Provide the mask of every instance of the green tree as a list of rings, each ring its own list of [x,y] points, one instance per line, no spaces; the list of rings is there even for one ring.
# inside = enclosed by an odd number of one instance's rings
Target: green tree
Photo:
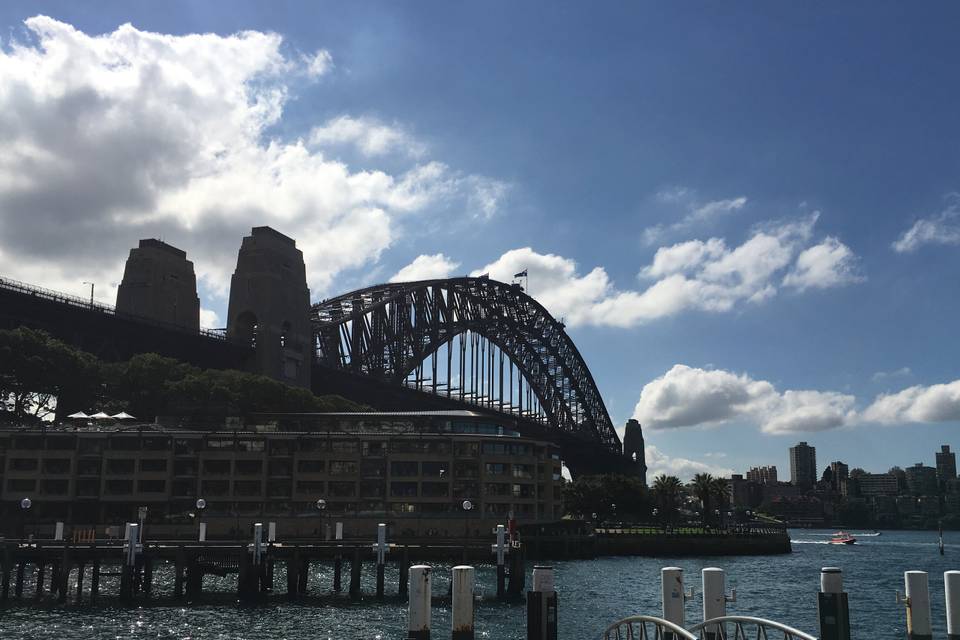
[[[710,473],[701,473],[695,475],[691,484],[691,489],[701,504],[701,519],[704,526],[709,524],[714,502],[715,490],[715,479]]]

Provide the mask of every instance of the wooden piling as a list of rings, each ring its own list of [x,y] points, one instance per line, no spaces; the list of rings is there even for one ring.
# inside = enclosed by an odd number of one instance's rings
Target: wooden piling
[[[85,568],[85,563],[81,561],[77,566],[77,579],[76,592],[75,605],[82,605],[83,589],[83,583]]]
[[[183,598],[184,590],[185,553],[184,548],[182,545],[177,547],[175,561],[174,599],[179,600]]]
[[[333,587],[334,593],[340,593],[342,590],[342,555],[338,547],[338,550],[334,559]]]
[[[91,577],[91,589],[90,600],[91,606],[95,604],[99,594],[100,576],[100,556],[95,553],[93,563]]]
[[[298,591],[298,595],[307,595],[308,591],[309,570],[310,562],[310,558],[304,554],[301,560],[300,566],[298,570],[298,576],[299,580]]]
[[[11,555],[9,545],[5,544],[3,546],[2,569],[2,577],[0,577],[0,600],[6,602],[9,597],[9,593],[11,565]]]
[[[145,597],[149,599],[151,595],[153,572],[153,561],[151,557],[144,554],[143,561],[142,591]]]
[[[361,598],[361,552],[359,547],[353,547],[353,556],[351,564],[351,571],[349,593],[351,599],[357,600]]]
[[[37,562],[37,574],[35,586],[35,598],[39,599],[43,596],[44,583],[45,563],[40,557]]]
[[[187,559],[186,572],[186,595],[188,600],[197,600],[202,594],[202,585],[203,573],[200,565],[198,555],[191,553]]]
[[[15,590],[15,597],[22,598],[23,592],[24,576],[26,560],[21,557],[17,563],[16,567]]]
[[[300,563],[300,552],[299,547],[295,547],[292,556],[288,556],[286,561],[287,577],[287,595],[291,598],[296,598],[298,594],[298,590],[300,582],[298,574]]]
[[[408,587],[409,569],[410,565],[409,560],[409,549],[407,545],[403,545],[401,552],[401,556],[399,562],[399,570],[398,593],[401,598],[408,596]]]

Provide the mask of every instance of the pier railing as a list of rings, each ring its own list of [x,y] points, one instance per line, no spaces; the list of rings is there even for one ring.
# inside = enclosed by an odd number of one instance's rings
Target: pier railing
[[[711,526],[705,527],[701,525],[688,523],[671,525],[656,523],[603,523],[595,529],[596,533],[602,535],[644,535],[705,536],[787,536],[787,525],[776,523],[768,523],[750,522],[752,523],[731,524],[720,526]]]

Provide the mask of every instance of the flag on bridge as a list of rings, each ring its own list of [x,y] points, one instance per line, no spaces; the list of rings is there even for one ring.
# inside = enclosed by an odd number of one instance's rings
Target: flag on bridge
[[[518,273],[514,274],[514,278],[527,277],[528,277],[528,271],[529,270],[525,269],[524,270]]]

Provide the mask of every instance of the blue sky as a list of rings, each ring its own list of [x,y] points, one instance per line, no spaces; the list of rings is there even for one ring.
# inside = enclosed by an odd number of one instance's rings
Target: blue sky
[[[242,234],[255,224],[270,224],[296,238],[306,255],[313,293],[319,298],[403,274],[425,276],[489,271],[495,276],[530,269],[530,291],[567,323],[619,425],[634,414],[644,422],[654,468],[688,474],[701,468],[742,471],[752,465],[774,463],[787,476],[787,447],[802,439],[817,447],[820,466],[837,459],[872,470],[932,460],[941,442],[960,447],[960,375],[956,320],[960,307],[960,167],[955,3],[849,3],[834,5],[746,3],[332,3],[9,3],[0,6],[0,179],[0,273],[81,294],[80,281],[94,279],[105,301],[114,295],[126,253],[139,237],[161,236],[186,250],[197,266],[206,322],[215,325],[226,316],[225,291]]]

